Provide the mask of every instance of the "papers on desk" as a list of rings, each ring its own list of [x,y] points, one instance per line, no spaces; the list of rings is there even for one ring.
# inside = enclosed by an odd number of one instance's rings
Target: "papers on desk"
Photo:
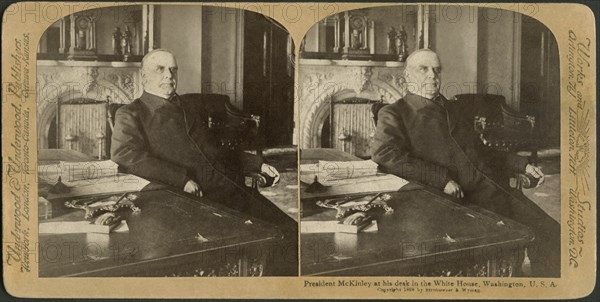
[[[352,179],[370,176],[375,176],[377,173],[378,164],[370,160],[365,160],[361,161],[318,161],[317,168],[319,175],[319,179],[322,183],[339,180]]]
[[[94,161],[74,162],[60,161],[59,166],[63,183],[64,182],[73,182],[85,180],[105,178],[117,175],[118,171],[118,164],[110,160],[106,160],[104,161]]]
[[[118,165],[114,162],[110,160],[104,161],[93,161],[71,162],[61,161],[57,164],[38,165],[38,178],[45,183],[53,184],[57,183],[59,176],[64,184],[80,181],[87,181],[109,177],[113,177],[118,174]]]
[[[38,166],[38,180],[41,184],[40,195],[50,199],[66,197],[77,197],[101,194],[107,194],[140,191],[144,187],[150,183],[148,180],[130,174],[118,173],[118,165],[110,160],[105,161],[71,162],[62,161],[57,164]],[[69,188],[68,192],[60,193],[47,192],[51,186],[55,185],[58,181],[60,176],[61,182]]]
[[[309,185],[313,183],[316,175],[318,178],[319,182],[327,187],[326,191],[313,193],[301,192],[302,198],[324,197],[360,193],[369,193],[390,192],[398,190],[409,182],[404,179],[391,174],[377,173],[377,163],[370,160],[352,161],[340,162],[320,161],[316,164],[300,164],[300,178],[302,183]]]

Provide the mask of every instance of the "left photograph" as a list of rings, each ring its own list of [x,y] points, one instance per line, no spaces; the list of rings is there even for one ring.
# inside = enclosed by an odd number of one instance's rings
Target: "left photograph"
[[[298,276],[298,221],[297,151],[294,134],[294,44],[287,30],[276,22],[260,14],[239,9],[193,5],[134,5],[88,10],[65,16],[46,30],[37,47],[37,139],[38,147],[39,277],[189,277],[252,276]]]

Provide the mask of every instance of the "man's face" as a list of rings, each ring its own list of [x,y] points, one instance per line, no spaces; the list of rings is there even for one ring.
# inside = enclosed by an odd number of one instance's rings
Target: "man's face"
[[[177,63],[173,55],[167,52],[162,52],[162,51],[153,54],[145,60],[142,72],[142,82],[145,90],[149,92],[163,97],[168,98],[175,93],[177,85],[177,69],[178,71]]]
[[[414,55],[407,63],[406,71],[406,80],[412,93],[416,94],[429,99],[432,99],[438,96],[441,84],[441,65],[438,57],[434,52],[424,51]]]

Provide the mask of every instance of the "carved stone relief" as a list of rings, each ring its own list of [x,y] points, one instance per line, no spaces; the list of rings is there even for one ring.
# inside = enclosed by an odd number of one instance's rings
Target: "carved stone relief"
[[[324,122],[320,119],[328,118],[324,111],[328,109],[330,100],[340,94],[350,90],[358,96],[377,100],[381,99],[385,102],[393,102],[402,97],[406,94],[402,69],[395,67],[381,67],[363,66],[301,65],[299,70],[300,74],[301,88],[299,93],[301,122],[300,127],[300,146],[304,148],[319,147],[320,127]]]
[[[141,94],[141,82],[139,78],[139,69],[135,67],[108,67],[86,66],[38,66],[37,73],[37,116],[40,148],[47,146],[47,140],[44,136],[56,113],[56,102],[79,98],[87,98],[102,101],[109,100],[116,103],[128,103]]]

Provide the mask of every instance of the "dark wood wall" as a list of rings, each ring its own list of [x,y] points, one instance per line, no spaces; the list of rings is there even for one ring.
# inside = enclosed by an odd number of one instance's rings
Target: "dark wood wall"
[[[556,39],[550,30],[540,22],[530,17],[523,15],[522,25],[521,56],[521,91],[520,108],[521,112],[535,116],[539,134],[544,140],[548,147],[558,147],[560,143],[560,72],[558,48]]]
[[[292,55],[294,47],[290,45],[288,32],[279,25],[259,14],[251,12],[245,12],[244,25],[244,79],[243,108],[245,112],[261,116],[260,136],[264,141],[265,146],[269,147],[292,144],[294,127],[294,68]]]

